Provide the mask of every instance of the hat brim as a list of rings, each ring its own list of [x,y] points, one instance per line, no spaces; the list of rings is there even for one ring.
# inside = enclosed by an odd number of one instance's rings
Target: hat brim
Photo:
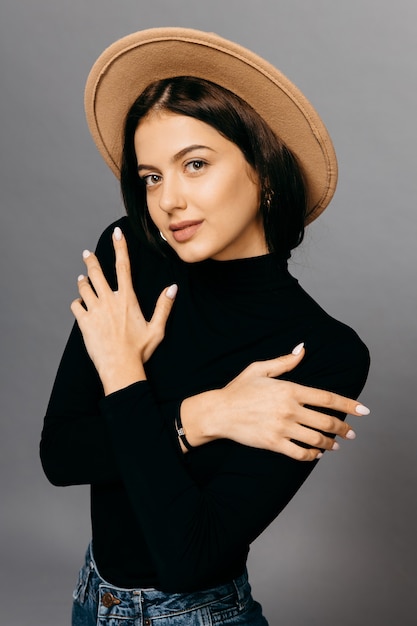
[[[257,111],[275,133],[296,156],[302,167],[308,190],[308,223],[312,221],[326,208],[334,194],[337,182],[337,161],[332,142],[325,126],[313,106],[293,83],[272,65],[254,53],[239,45],[214,34],[187,28],[165,27],[144,30],[134,33],[115,42],[102,53],[93,66],[88,77],[85,90],[85,110],[89,129],[100,153],[115,175],[119,178],[123,140],[123,128],[126,115],[132,104],[149,83],[161,79],[184,75],[207,79],[237,94]]]

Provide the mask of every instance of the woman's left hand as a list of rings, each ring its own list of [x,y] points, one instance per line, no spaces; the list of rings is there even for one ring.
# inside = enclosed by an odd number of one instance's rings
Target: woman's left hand
[[[129,256],[126,241],[120,229],[116,227],[113,234],[113,241],[116,261],[117,291],[112,291],[106,279],[96,256],[88,251],[84,251],[83,256],[88,272],[88,278],[82,275],[78,279],[78,288],[81,297],[72,302],[71,309],[77,321],[83,336],[87,351],[95,366],[101,379],[106,395],[140,380],[145,380],[146,376],[143,366],[164,338],[166,323],[173,305],[177,289],[177,285],[172,285],[164,290],[158,298],[152,317],[149,322],[144,318],[132,285]]]

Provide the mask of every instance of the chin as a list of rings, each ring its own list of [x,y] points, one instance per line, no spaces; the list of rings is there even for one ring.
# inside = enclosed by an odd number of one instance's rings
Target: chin
[[[210,256],[209,255],[199,254],[179,254],[177,251],[177,254],[182,261],[186,263],[191,263],[189,264],[201,262],[210,258]]]
[[[186,263],[197,263],[211,258],[214,254],[207,250],[197,249],[189,247],[185,245],[174,249],[176,253],[181,260]]]

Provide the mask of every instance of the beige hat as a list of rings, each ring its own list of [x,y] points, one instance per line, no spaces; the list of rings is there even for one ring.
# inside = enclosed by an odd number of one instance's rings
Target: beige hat
[[[334,193],[337,181],[337,162],[332,142],[326,129],[317,112],[296,86],[271,64],[247,49],[215,34],[187,28],[165,27],[139,31],[116,41],[103,52],[93,66],[87,80],[85,91],[85,108],[89,129],[100,153],[115,175],[119,178],[122,149],[124,120],[131,105],[150,82],[176,76],[192,76],[209,80],[237,94],[257,111],[275,133],[297,157],[302,166],[308,189],[309,205],[308,223],[312,221],[326,208]]]

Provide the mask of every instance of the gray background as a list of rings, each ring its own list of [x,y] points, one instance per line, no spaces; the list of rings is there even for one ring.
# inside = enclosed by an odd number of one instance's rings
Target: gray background
[[[13,0],[0,5],[1,241],[2,296],[1,447],[1,624],[56,626],[69,624],[70,596],[89,534],[88,487],[58,489],[47,484],[38,459],[38,443],[44,412],[59,359],[72,322],[68,304],[76,295],[76,277],[82,269],[81,250],[93,246],[104,227],[123,213],[116,182],[100,158],[86,129],[82,101],[85,78],[94,60],[113,40],[143,27],[178,25],[211,30],[249,47],[281,68],[305,93],[322,116],[334,140],[340,166],[340,184],[330,208],[309,229],[305,242],[292,261],[292,271],[329,312],[354,327],[371,349],[373,365],[362,399],[373,409],[370,417],[350,419],[358,434],[355,442],[342,442],[342,451],[326,456],[308,482],[285,511],[252,547],[250,566],[253,587],[273,625],[415,625],[416,551],[416,324],[416,113],[417,3],[413,0],[303,0],[240,1],[236,0],[134,2],[130,0]]]

